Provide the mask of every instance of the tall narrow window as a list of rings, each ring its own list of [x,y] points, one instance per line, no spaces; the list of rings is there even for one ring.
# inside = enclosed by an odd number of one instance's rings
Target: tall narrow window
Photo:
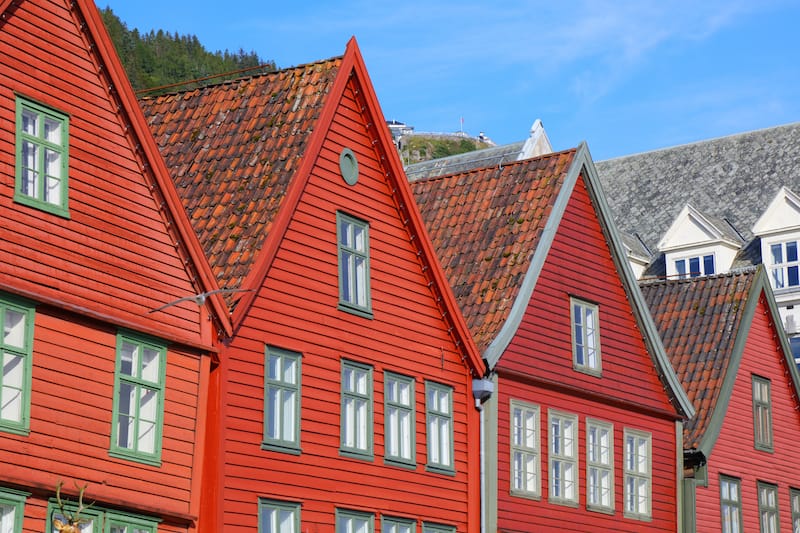
[[[598,375],[601,371],[601,362],[598,319],[598,306],[573,298],[571,302],[572,335],[573,343],[573,363],[576,370]]]
[[[381,533],[416,533],[416,523],[414,520],[389,517],[382,516],[381,519]]]
[[[374,527],[374,517],[370,514],[352,511],[348,511],[336,509],[336,533],[373,533]]]
[[[796,287],[800,285],[800,261],[798,261],[798,241],[790,241],[770,244],[771,265],[770,268],[772,284],[774,289],[781,289],[789,287]]]
[[[771,411],[770,380],[756,376],[752,376],[753,419],[755,448],[767,451],[772,451],[773,447],[773,441]]]
[[[779,518],[777,486],[761,482],[758,482],[758,504],[760,520],[760,533],[778,533],[779,529]]]
[[[578,498],[577,483],[578,479],[577,432],[577,416],[552,411],[548,411],[549,423],[549,468],[550,472],[549,489],[549,500],[557,503],[576,503]]]
[[[800,532],[800,489],[791,488],[790,491],[791,513],[792,525],[792,533]]]
[[[389,462],[397,462],[412,466],[415,462],[415,441],[414,436],[415,420],[414,397],[414,382],[413,378],[387,372],[384,376],[384,404],[385,446],[385,459]]]
[[[160,464],[164,393],[166,347],[155,340],[128,334],[119,334],[117,341],[117,362],[116,367],[111,454],[151,464]]]
[[[0,488],[0,533],[21,533],[23,520],[24,504],[28,493],[8,489]]]
[[[540,485],[539,464],[540,460],[539,407],[535,405],[515,400],[511,400],[511,429],[511,493],[519,496],[540,497]]]
[[[426,382],[426,412],[427,428],[428,468],[435,471],[453,472],[454,468],[453,455],[454,451],[453,434],[452,388],[447,386],[431,382]]]
[[[29,420],[34,310],[14,300],[0,298],[0,322],[3,326],[3,335],[0,342],[0,430],[20,434],[27,434],[29,429]]]
[[[625,516],[633,518],[649,518],[651,514],[652,484],[652,467],[651,444],[652,437],[649,433],[625,429],[624,434],[625,447],[624,452],[624,488]]]
[[[272,450],[295,452],[299,451],[300,439],[301,358],[300,354],[273,347],[266,348],[265,374],[264,435],[264,445]]]
[[[586,419],[587,489],[587,507],[592,510],[611,511],[614,507],[614,495],[613,491],[614,483],[613,456],[613,428],[612,424],[591,419]]]
[[[300,504],[284,502],[264,499],[259,499],[259,533],[300,533]]]
[[[373,453],[372,446],[373,442],[372,433],[373,418],[372,397],[372,370],[370,366],[348,361],[342,361],[341,449],[345,454],[362,458],[371,458]]]
[[[721,519],[722,533],[742,533],[742,508],[740,484],[740,479],[724,476],[720,476]]]
[[[68,117],[64,114],[17,96],[16,105],[16,146],[17,152],[15,200],[64,216],[68,214],[67,208],[68,140]]]
[[[346,310],[359,314],[371,316],[370,276],[369,271],[369,240],[368,231],[369,227],[367,223],[341,213],[337,213],[337,224],[339,267],[339,285],[340,307]]]

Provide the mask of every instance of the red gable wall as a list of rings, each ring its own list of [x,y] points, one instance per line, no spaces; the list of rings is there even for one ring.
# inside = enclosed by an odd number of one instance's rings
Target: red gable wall
[[[532,297],[516,335],[498,362],[498,489],[499,529],[531,531],[547,525],[565,531],[641,531],[676,531],[676,414],[655,371],[655,366],[645,346],[582,177],[579,177],[546,259]],[[537,501],[511,496],[509,492],[509,401],[513,398],[533,403],[540,406],[542,497]],[[579,500],[577,508],[548,503],[548,451],[547,408],[578,415]],[[623,432],[625,428],[652,432],[653,502],[652,520],[647,522],[623,517]],[[586,510],[586,416],[614,424],[615,510],[613,515]],[[598,304],[602,371],[602,378],[574,371],[570,324],[570,295]]]

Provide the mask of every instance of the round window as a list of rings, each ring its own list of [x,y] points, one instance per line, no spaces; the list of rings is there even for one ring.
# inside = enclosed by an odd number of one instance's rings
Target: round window
[[[349,185],[355,185],[358,179],[358,163],[355,155],[351,149],[345,147],[340,156],[340,168],[341,174],[345,182]]]

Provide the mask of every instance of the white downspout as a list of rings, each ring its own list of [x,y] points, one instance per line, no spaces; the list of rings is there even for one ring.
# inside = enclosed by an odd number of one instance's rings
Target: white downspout
[[[492,381],[487,378],[473,380],[473,394],[475,401],[475,407],[479,413],[479,455],[480,487],[480,529],[481,533],[486,533],[486,512],[485,463],[485,414],[482,403],[490,398],[494,389],[494,385]]]

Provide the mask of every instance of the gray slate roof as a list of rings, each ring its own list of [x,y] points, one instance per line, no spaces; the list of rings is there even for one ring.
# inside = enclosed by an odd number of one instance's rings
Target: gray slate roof
[[[800,122],[776,127],[602,161],[595,163],[604,191],[617,225],[622,231],[639,235],[647,247],[655,251],[657,244],[685,205],[689,203],[704,214],[728,221],[748,243],[737,263],[759,261],[752,254],[755,244],[751,229],[783,185],[795,192],[800,192]]]
[[[522,151],[525,141],[497,146],[441,158],[421,162],[408,165],[405,169],[409,181],[415,181],[419,179],[461,173],[477,168],[495,167],[516,161]]]

